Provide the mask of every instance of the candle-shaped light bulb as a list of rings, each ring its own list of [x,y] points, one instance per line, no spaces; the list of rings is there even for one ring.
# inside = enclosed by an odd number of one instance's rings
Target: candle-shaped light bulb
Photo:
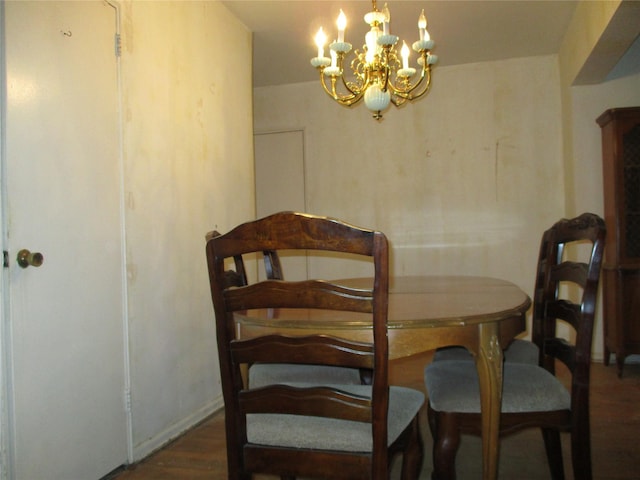
[[[403,69],[407,69],[408,67],[408,63],[410,51],[408,47],[404,41],[403,42],[403,46],[401,50],[401,54],[403,62]]]
[[[337,20],[338,34],[338,42],[344,42],[344,35],[347,23],[347,19],[343,11],[341,9]]]
[[[324,45],[326,41],[327,38],[322,29],[322,27],[321,26],[315,37],[315,42],[318,48],[318,57],[320,58],[324,57]]]
[[[385,35],[389,35],[390,17],[391,17],[389,9],[387,3],[385,3],[383,10],[384,19],[383,24],[383,34]]]
[[[419,17],[418,25],[419,27],[419,35],[420,33],[419,39],[422,40],[428,40],[428,38],[425,38],[426,34],[427,22],[425,14],[423,9]]]
[[[333,50],[331,48],[330,52],[331,60],[331,67],[337,67],[337,53]]]

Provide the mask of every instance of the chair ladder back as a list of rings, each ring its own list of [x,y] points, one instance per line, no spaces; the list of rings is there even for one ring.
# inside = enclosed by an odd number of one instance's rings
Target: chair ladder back
[[[336,452],[308,451],[298,448],[269,446],[249,442],[258,431],[248,429],[248,425],[263,425],[273,417],[268,414],[314,419],[323,417],[369,423],[372,434],[372,452],[345,452],[344,457],[361,464],[340,470],[337,463],[330,471],[342,478],[353,468],[360,472],[357,477],[383,478],[388,468],[387,426],[389,407],[387,315],[389,282],[388,241],[382,232],[356,227],[335,219],[291,212],[281,212],[258,220],[242,224],[222,235],[208,235],[206,249],[212,297],[216,319],[218,348],[224,398],[230,479],[245,475],[252,469],[271,468],[266,460],[290,453],[292,462],[275,462],[292,476],[319,472],[292,459],[304,458],[315,468],[323,468],[325,462],[336,462]],[[365,342],[319,334],[295,336],[281,333],[259,334],[254,338],[240,338],[235,313],[245,315],[261,309],[270,310],[287,309],[295,320],[295,309],[304,309],[300,321],[316,309],[345,316],[367,319],[371,322],[372,342]],[[373,264],[373,279],[368,287],[352,287],[339,281],[314,278],[296,282],[284,280],[277,252],[284,250],[310,254],[314,251],[336,252],[362,256]],[[371,385],[339,385],[298,382],[265,384],[251,388],[242,377],[243,366],[257,363],[358,368],[373,372]],[[258,253],[264,255],[267,279],[252,284],[232,285],[223,280],[225,261]],[[395,441],[402,445],[417,428],[415,418],[410,429]],[[243,266],[236,263],[236,270],[242,270]]]
[[[552,226],[553,238],[550,247],[552,262],[547,265],[545,293],[545,320],[543,348],[544,355],[562,361],[573,374],[573,383],[584,383],[585,376],[588,376],[593,335],[593,327],[596,300],[604,247],[605,226],[603,220],[595,214],[585,213],[571,220],[563,219]],[[589,262],[563,258],[563,251],[568,244],[588,243],[590,247]],[[556,328],[557,320],[563,320],[575,330],[575,341],[571,344],[557,337]],[[576,288],[580,290],[579,301],[574,301],[559,297],[562,289]],[[544,364],[553,371],[551,360],[547,359]]]

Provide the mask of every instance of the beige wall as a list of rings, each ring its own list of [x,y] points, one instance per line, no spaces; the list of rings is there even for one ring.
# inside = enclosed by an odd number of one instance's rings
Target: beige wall
[[[219,2],[148,2],[127,0],[122,5],[122,61],[125,206],[126,218],[129,333],[134,459],[142,457],[222,405],[213,317],[204,252],[204,234],[213,228],[224,231],[254,215],[251,85],[251,66],[245,60],[251,56],[251,34]],[[234,49],[219,48],[221,37]]]
[[[254,89],[254,125],[257,133],[287,129],[305,129],[306,204],[311,213],[331,215],[384,231],[393,243],[392,264],[394,274],[439,273],[459,273],[498,276],[513,281],[531,293],[540,232],[559,218],[587,211],[603,214],[600,139],[595,119],[606,107],[640,105],[638,75],[594,86],[568,88],[570,135],[562,129],[561,83],[557,55],[435,68],[433,89],[428,97],[399,110],[392,108],[378,124],[363,105],[346,110],[330,99],[316,82]],[[601,314],[598,314],[593,358],[602,359]],[[564,179],[568,151],[571,177]],[[563,144],[572,142],[567,150]]]
[[[254,89],[254,124],[256,132],[302,127],[305,131],[306,203],[311,213],[335,216],[354,223],[383,230],[392,242],[392,266],[394,274],[451,274],[490,275],[512,280],[528,292],[532,290],[540,234],[547,226],[564,215],[559,74],[555,55],[495,62],[436,68],[433,89],[427,97],[403,108],[389,110],[381,123],[375,121],[363,105],[348,109],[339,106],[325,94],[316,82]]]
[[[640,105],[640,74],[636,74],[614,80],[604,82],[598,85],[576,86],[571,88],[574,139],[573,146],[574,160],[579,167],[569,182],[574,193],[575,203],[603,215],[604,211],[602,183],[602,156],[601,131],[595,119],[608,109]]]

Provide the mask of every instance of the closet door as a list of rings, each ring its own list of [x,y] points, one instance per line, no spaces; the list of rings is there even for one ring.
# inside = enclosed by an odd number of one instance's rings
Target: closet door
[[[104,1],[62,2],[13,1],[4,3],[4,30],[6,62],[5,170],[2,188],[6,189],[4,249],[8,251],[8,292],[4,292],[8,325],[2,342],[9,356],[7,396],[10,424],[3,433],[8,436],[9,477],[19,479],[98,479],[127,461],[127,421],[125,395],[124,285],[121,225],[117,63],[114,46],[116,10]],[[18,252],[24,248],[43,256],[24,256],[24,265],[18,264]]]

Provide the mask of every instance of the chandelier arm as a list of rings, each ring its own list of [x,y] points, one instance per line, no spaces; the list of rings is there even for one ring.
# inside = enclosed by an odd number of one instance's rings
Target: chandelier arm
[[[408,99],[413,100],[421,97],[430,90],[431,82],[431,65],[427,65],[423,70],[421,76],[420,81],[409,91],[409,95]],[[412,93],[426,80],[424,84],[422,90],[415,94]]]
[[[358,102],[363,98],[365,93],[371,82],[371,78],[370,71],[365,68],[364,75],[360,77],[362,83],[359,88],[355,89],[349,84],[356,85],[352,82],[348,82],[344,75],[345,74],[341,75],[342,83],[344,87],[351,95],[348,96],[350,100],[346,103],[341,101],[342,104],[349,106],[354,104]]]
[[[352,96],[357,97],[357,96],[362,94],[360,93],[365,90],[363,89],[357,90],[352,88],[347,81],[344,75],[344,74],[340,76],[343,87],[349,92],[351,97]]]
[[[354,77],[357,81],[357,83],[348,81],[343,73],[342,80],[344,86],[348,91],[357,96],[362,97],[369,86],[371,82],[371,71],[362,60],[360,56],[356,50],[356,56],[352,61],[350,65],[351,70]],[[345,71],[342,68],[342,59],[340,59],[340,63],[341,71]],[[366,66],[360,70],[360,67],[364,65]]]
[[[327,86],[324,73],[321,70],[320,75],[320,81],[324,90],[332,99],[345,106],[350,106],[358,102],[362,97],[364,93],[364,89],[360,92],[354,91],[347,86],[345,80],[341,75],[342,81],[349,94],[342,94],[338,92],[336,88],[337,78],[336,76],[331,76],[331,89]]]
[[[391,103],[396,107],[398,107],[404,104],[407,100],[406,98],[400,97],[393,93],[392,94],[390,98]]]
[[[349,93],[345,94],[342,94],[337,91],[336,85],[338,76],[332,76],[331,97],[339,103],[346,106],[350,106],[359,102],[363,97],[368,85],[368,74],[364,79],[363,86],[360,88],[353,88],[357,84],[347,81],[344,75],[344,60],[345,56],[344,52],[339,52],[337,61],[340,73],[339,77],[341,78],[342,87]]]
[[[345,52],[338,52],[338,66],[341,72],[340,76],[341,80],[343,86],[349,93],[348,97],[357,97],[360,91],[351,88],[345,78],[344,73],[344,64]],[[335,79],[332,83],[334,95],[335,99],[338,95],[335,88]],[[360,99],[355,99],[354,103],[358,101]]]
[[[394,96],[407,100],[413,100],[418,98],[425,94],[430,89],[431,81],[431,65],[426,63],[426,58],[425,61],[426,66],[422,69],[419,81],[411,87],[407,89],[402,89],[398,87],[391,82],[390,85],[390,90]],[[417,93],[412,93],[422,86],[422,89]],[[403,100],[400,104],[404,103]],[[422,83],[426,80],[426,83]]]
[[[359,102],[363,95],[364,91],[357,91],[350,88],[343,75],[340,76],[343,87],[350,93],[346,94],[342,94],[338,93],[336,88],[337,78],[332,76],[332,86],[333,98],[339,103],[346,106],[350,106]]]

